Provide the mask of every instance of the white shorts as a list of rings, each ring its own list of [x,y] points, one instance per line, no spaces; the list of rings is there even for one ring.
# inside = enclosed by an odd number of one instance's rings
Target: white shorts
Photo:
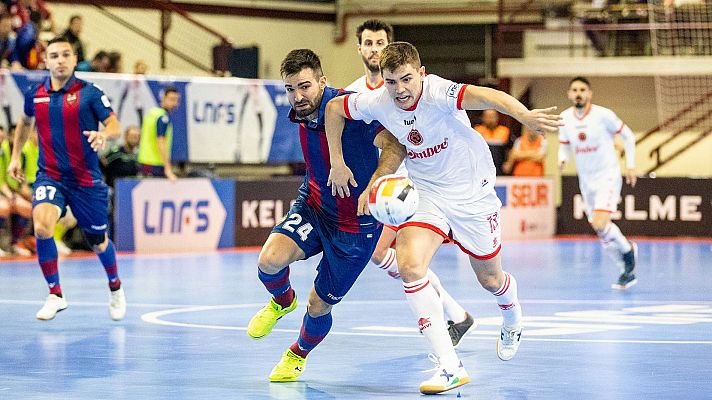
[[[580,189],[589,221],[592,220],[594,211],[616,212],[622,186],[622,177],[618,174],[601,177],[589,180],[580,180]]]
[[[463,252],[477,259],[484,260],[495,257],[500,250],[501,246],[500,210],[501,202],[493,189],[485,197],[468,204],[455,204],[450,200],[428,192],[420,192],[420,199],[418,209],[413,217],[399,227],[416,226],[429,229],[439,234],[447,241],[451,241],[458,245]]]

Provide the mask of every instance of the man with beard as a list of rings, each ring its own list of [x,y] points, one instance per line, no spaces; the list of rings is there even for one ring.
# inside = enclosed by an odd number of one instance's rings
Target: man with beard
[[[371,19],[358,26],[356,30],[356,36],[358,40],[357,50],[364,64],[365,74],[345,88],[346,91],[365,93],[381,88],[384,82],[381,73],[379,61],[382,50],[393,41],[393,27],[385,22],[375,19]],[[430,281],[436,289],[442,302],[448,326],[448,330],[453,346],[458,347],[464,337],[476,328],[477,324],[472,316],[446,291],[437,275],[429,268],[428,273]],[[395,243],[398,227],[386,225],[383,230],[375,250],[371,258],[372,263],[384,271],[390,276],[396,279],[400,279],[395,251]],[[408,172],[405,167],[405,163],[401,163],[395,174],[407,176]]]
[[[615,223],[611,222],[611,213],[616,212],[622,184],[621,174],[617,151],[614,144],[614,138],[619,135],[624,140],[626,161],[626,183],[634,187],[636,182],[635,167],[635,138],[630,128],[624,124],[613,111],[591,103],[593,93],[589,81],[583,77],[576,77],[569,82],[568,97],[574,105],[561,113],[565,125],[559,129],[559,167],[563,168],[568,160],[571,146],[574,151],[580,189],[589,222],[600,239],[604,249],[613,256],[617,263],[622,263],[622,272],[617,282],[611,286],[615,289],[625,289],[637,283],[635,268],[637,253],[637,245],[627,240]]]
[[[304,370],[307,356],[327,335],[332,325],[331,308],[344,297],[368,263],[381,233],[382,225],[369,215],[357,216],[357,198],[366,187],[379,162],[378,147],[384,146],[402,158],[404,154],[395,140],[386,138],[385,132],[378,122],[370,125],[359,121],[348,121],[344,127],[343,145],[345,162],[354,171],[354,197],[337,198],[331,195],[332,190],[327,184],[330,167],[329,153],[325,134],[324,107],[332,98],[340,96],[342,91],[327,86],[318,56],[309,49],[298,49],[290,52],[282,62],[281,69],[287,96],[291,105],[290,120],[299,125],[299,134],[307,172],[296,201],[283,221],[276,225],[264,245],[258,259],[258,277],[272,296],[268,304],[251,319],[246,333],[255,340],[269,335],[278,320],[297,307],[296,295],[289,281],[290,263],[323,253],[307,303],[307,308],[298,339],[285,351],[281,360],[274,368],[268,378],[273,382],[294,382]]]

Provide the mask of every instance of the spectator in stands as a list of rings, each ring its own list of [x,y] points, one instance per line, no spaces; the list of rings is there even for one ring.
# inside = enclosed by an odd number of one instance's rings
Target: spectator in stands
[[[544,163],[547,147],[547,142],[543,135],[537,133],[526,127],[523,127],[522,135],[516,139],[507,160],[503,165],[503,171],[514,176],[544,176]]]
[[[12,193],[7,185],[7,167],[9,163],[11,154],[10,149],[10,144],[4,128],[0,126],[0,257],[7,255],[7,247],[9,244],[9,233],[7,230],[9,226],[9,220],[11,213],[11,207]]]
[[[148,66],[144,60],[137,60],[134,65],[133,69],[133,73],[137,75],[144,75],[146,74],[148,70]]]
[[[180,95],[177,89],[173,87],[170,87],[165,89],[161,99],[160,107],[151,108],[144,117],[143,121],[138,158],[140,174],[144,176],[165,177],[172,181],[176,181],[176,176],[173,171],[171,163],[172,129],[173,129],[169,114],[178,107],[180,100]]]
[[[91,72],[108,72],[110,63],[109,54],[105,51],[101,50],[96,53],[91,61],[84,60],[83,62],[79,63],[75,69],[76,71]]]
[[[81,16],[77,15],[72,15],[69,20],[69,24],[66,30],[62,34],[68,41],[73,47],[79,63],[83,62],[85,60],[84,47],[82,40],[79,36],[81,33],[83,25],[83,21]]]
[[[102,164],[103,170],[107,184],[113,187],[116,179],[123,177],[132,177],[138,175],[138,165],[137,158],[141,133],[139,127],[135,126],[129,126],[124,133],[124,145],[115,144],[102,159]]]
[[[54,25],[51,11],[49,9],[43,0],[14,0],[10,2],[9,10],[12,15],[14,20],[13,24],[16,31],[20,30],[31,22],[35,23],[37,28],[41,29],[43,24],[46,23],[54,33]]]
[[[504,175],[502,168],[508,149],[511,148],[510,133],[509,128],[499,124],[499,115],[497,111],[493,109],[487,109],[482,112],[481,119],[482,123],[474,127],[483,137],[487,143],[491,151],[497,175]]]
[[[22,65],[20,64],[16,44],[16,40],[13,33],[11,16],[7,13],[0,13],[0,68],[8,68],[16,71],[22,69]]]
[[[11,251],[17,255],[26,256],[32,255],[35,247],[33,237],[29,232],[31,228],[32,196],[32,191],[27,183],[22,184],[8,175],[7,174],[4,181],[0,186],[0,191],[9,202],[10,207],[11,237]],[[37,160],[35,157],[33,165],[32,159],[28,160],[28,152],[32,144],[23,148],[22,156],[23,170],[31,174],[36,171]],[[11,141],[8,141],[7,145],[3,144],[3,154],[7,153],[11,155]],[[35,146],[37,142],[37,137],[36,132],[30,136],[28,143],[34,140]],[[10,159],[8,158],[3,168],[4,171],[7,171]],[[28,169],[28,166],[32,167],[34,164],[34,168]],[[34,181],[34,176],[29,177]]]
[[[108,72],[113,73],[123,73],[123,69],[122,54],[117,51],[112,51],[108,53],[109,61]]]
[[[11,9],[13,16],[17,21],[16,26],[16,43],[19,60],[23,67],[29,69],[43,69],[42,56],[44,49],[42,42],[38,39],[40,31],[45,24],[49,26],[52,31],[54,31],[54,25],[51,13],[42,0],[17,0]]]

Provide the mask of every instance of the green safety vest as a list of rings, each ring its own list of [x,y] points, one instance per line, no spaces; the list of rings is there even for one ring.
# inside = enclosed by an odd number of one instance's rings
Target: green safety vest
[[[7,182],[9,185],[8,178],[7,169],[9,165],[11,157],[9,140],[5,139],[0,145],[0,186]]]
[[[23,161],[24,163],[23,167],[26,181],[30,186],[35,182],[38,169],[39,149],[38,145],[33,143],[29,139],[24,145],[22,151]]]
[[[163,162],[157,144],[157,125],[159,118],[168,117],[167,111],[160,107],[156,107],[149,110],[146,116],[144,116],[139,147],[138,158],[138,163],[155,166],[163,166]],[[172,123],[169,122],[165,137],[166,139],[168,153],[170,158],[172,142]]]

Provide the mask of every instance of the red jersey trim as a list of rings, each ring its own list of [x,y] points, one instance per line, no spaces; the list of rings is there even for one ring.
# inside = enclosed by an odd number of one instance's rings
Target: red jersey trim
[[[625,124],[623,121],[620,127],[615,133],[616,134],[620,134],[625,126]]]
[[[458,94],[457,99],[457,108],[458,110],[462,110],[462,102],[464,95],[464,93],[467,87],[471,85],[468,84],[466,84],[462,86]]]
[[[413,105],[405,110],[406,111],[413,111],[416,109],[420,99],[421,99],[423,92],[424,84],[425,83],[421,82],[421,91],[418,97]]]
[[[343,105],[345,114],[348,119],[353,120],[349,110],[348,101],[351,94],[348,94],[344,96],[344,101]]]
[[[367,88],[370,90],[375,90],[383,86],[384,84],[384,80],[382,80],[375,86],[371,86],[368,81],[367,77],[364,76],[365,83]]]
[[[573,113],[574,117],[581,121],[582,120],[587,117],[587,116],[590,112],[592,108],[592,106],[593,105],[589,104],[583,115],[580,118],[575,111],[574,109]]]

